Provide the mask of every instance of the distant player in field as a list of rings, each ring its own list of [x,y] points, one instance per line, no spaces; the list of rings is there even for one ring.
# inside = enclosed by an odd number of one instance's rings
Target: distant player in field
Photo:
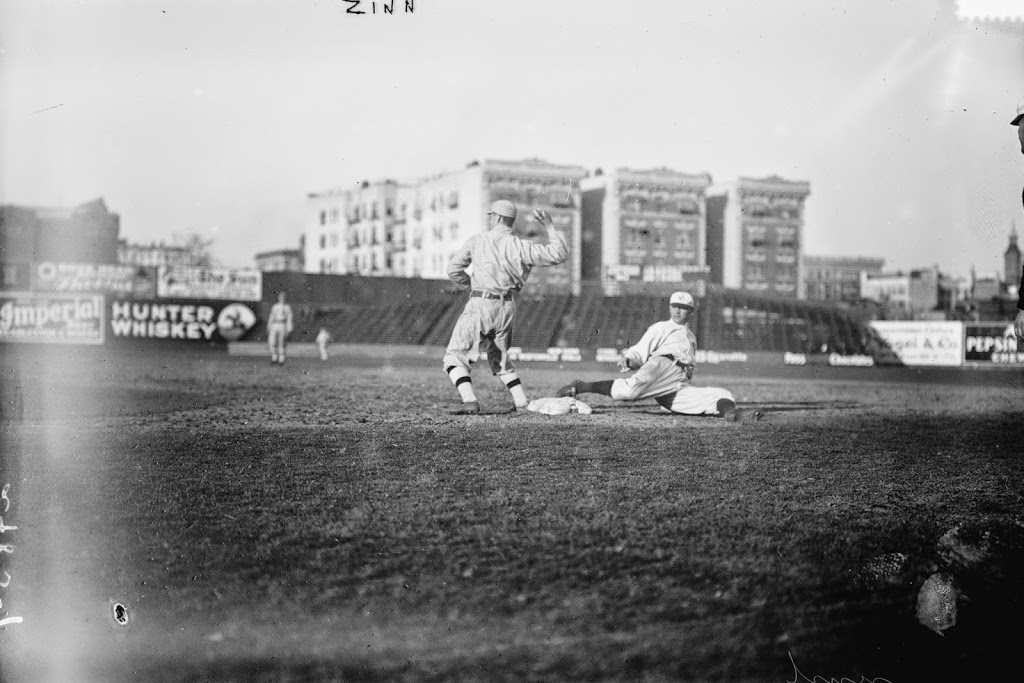
[[[286,303],[286,292],[279,292],[277,302],[272,306],[267,324],[268,332],[268,343],[270,350],[272,363],[284,365],[286,358],[286,342],[293,329],[293,314],[291,306]]]
[[[1022,267],[1022,274],[1019,289],[1019,296],[1017,304],[1018,312],[1015,319],[1014,326],[1014,330],[1018,340],[1024,341],[1024,267]],[[1024,152],[1024,98],[1022,98],[1018,104],[1015,118],[1011,121],[1011,125],[1016,126],[1018,130],[1018,137],[1020,142],[1022,155]],[[1024,203],[1024,191],[1022,191],[1022,203]]]
[[[758,411],[747,413],[737,408],[733,394],[725,389],[714,387],[696,387],[691,384],[695,362],[696,338],[687,323],[695,308],[694,298],[687,292],[676,292],[671,295],[669,303],[670,318],[650,326],[636,344],[622,352],[619,363],[621,372],[637,370],[631,377],[591,382],[576,380],[558,391],[557,396],[575,396],[585,393],[603,394],[617,400],[631,401],[653,398],[665,409],[678,414],[719,416],[732,420],[746,418],[759,419],[761,415]]]
[[[328,346],[333,339],[331,335],[326,328],[321,327],[317,335],[316,340],[322,362],[328,360]]]
[[[506,199],[493,202],[488,215],[488,231],[471,237],[460,250],[453,255],[448,271],[449,278],[461,288],[471,286],[470,297],[455,326],[443,360],[445,372],[460,394],[463,404],[453,413],[460,414],[480,413],[480,407],[471,382],[471,365],[482,353],[486,355],[492,372],[503,382],[510,392],[517,410],[525,408],[529,402],[522,384],[508,355],[516,317],[515,294],[521,290],[534,266],[551,266],[563,263],[569,254],[566,241],[556,229],[550,216],[542,210],[534,210],[533,217],[548,231],[549,243],[544,245],[517,237],[511,230],[517,215],[516,205]],[[465,272],[472,263],[472,275]]]

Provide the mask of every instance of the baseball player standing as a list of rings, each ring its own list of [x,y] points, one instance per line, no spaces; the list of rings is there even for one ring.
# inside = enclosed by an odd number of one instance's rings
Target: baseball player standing
[[[443,360],[445,372],[459,392],[463,402],[453,413],[460,414],[480,413],[480,407],[471,382],[471,365],[484,352],[492,372],[505,384],[512,396],[516,410],[525,408],[529,402],[509,355],[516,315],[515,294],[521,290],[534,266],[551,266],[563,263],[568,255],[568,247],[564,238],[558,233],[550,216],[544,210],[534,210],[533,217],[548,230],[549,243],[544,245],[515,236],[511,230],[518,213],[515,205],[506,199],[493,202],[488,215],[488,231],[469,238],[463,247],[452,256],[447,275],[460,288],[471,287],[470,297],[455,326]],[[472,263],[472,275],[465,272]]]
[[[293,314],[291,306],[286,303],[286,292],[279,292],[277,302],[272,306],[267,324],[268,332],[268,343],[270,348],[272,364],[284,365],[286,358],[286,342],[293,329]]]
[[[325,328],[321,327],[317,335],[316,340],[322,362],[328,360],[328,346],[333,338],[329,331]]]
[[[1019,289],[1019,296],[1017,304],[1018,312],[1015,319],[1014,326],[1014,330],[1018,340],[1024,341],[1024,268],[1022,268],[1022,274]],[[1011,125],[1018,127],[1018,136],[1021,146],[1021,151],[1024,155],[1024,98],[1022,98],[1017,106],[1015,118],[1011,121]],[[1024,203],[1024,191],[1022,191],[1022,203]]]
[[[675,292],[669,297],[670,319],[651,325],[636,344],[622,352],[619,364],[621,372],[637,370],[630,378],[587,382],[577,380],[558,390],[557,396],[576,396],[582,393],[596,393],[609,396],[613,399],[631,401],[653,398],[664,408],[678,414],[719,416],[735,421],[747,416],[755,420],[761,417],[761,412],[746,413],[737,408],[733,394],[725,389],[714,387],[695,387],[690,384],[695,364],[696,338],[687,323],[695,308],[694,298],[687,292]]]

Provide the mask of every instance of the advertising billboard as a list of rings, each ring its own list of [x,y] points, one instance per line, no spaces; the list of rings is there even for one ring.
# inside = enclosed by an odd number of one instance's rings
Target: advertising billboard
[[[223,343],[241,339],[254,327],[258,318],[252,307],[242,302],[179,300],[137,300],[112,298],[109,303],[109,335],[111,339],[147,342],[172,341],[191,343]]]
[[[53,293],[4,292],[0,296],[0,342],[21,343],[76,344],[98,345],[104,343],[104,301],[101,295]]]
[[[72,292],[105,293],[150,298],[155,297],[156,285],[156,269],[129,265],[47,262],[32,263],[31,280],[31,290],[43,292]]]
[[[1024,345],[1019,342],[1015,336],[1013,323],[967,323],[965,327],[965,342],[964,347],[965,361],[972,364],[991,365],[1024,365]]]
[[[964,342],[964,323],[956,321],[872,321],[870,324],[883,346],[880,361],[893,360],[908,366],[959,366],[963,364]]]
[[[186,266],[162,266],[158,268],[157,297],[165,298],[250,301],[254,302],[262,300],[262,273],[258,270],[250,268],[206,268]]]

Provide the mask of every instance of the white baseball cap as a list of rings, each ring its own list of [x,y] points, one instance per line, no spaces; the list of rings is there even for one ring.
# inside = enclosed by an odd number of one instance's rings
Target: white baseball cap
[[[1016,126],[1021,122],[1022,118],[1024,118],[1024,98],[1022,98],[1017,106],[1016,113],[1016,117],[1011,121],[1011,125]]]
[[[514,204],[508,200],[498,200],[492,204],[488,213],[510,218],[515,219],[517,215],[517,210]]]
[[[695,305],[693,297],[687,292],[678,291],[672,294],[669,302],[671,306],[681,306],[693,310],[695,309]]]

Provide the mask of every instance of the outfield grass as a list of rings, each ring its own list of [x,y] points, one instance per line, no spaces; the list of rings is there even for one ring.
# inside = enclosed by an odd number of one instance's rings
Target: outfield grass
[[[1024,399],[1019,375],[990,376],[983,384],[861,381],[854,370],[808,380],[699,373],[698,383],[728,386],[741,402],[769,409],[762,422],[737,424],[661,414],[654,401],[626,407],[597,396],[594,415],[554,417],[504,411],[511,405],[504,388],[478,368],[475,385],[489,415],[451,417],[456,394],[434,362],[337,357],[326,363],[303,357],[277,369],[261,358],[174,354],[109,357],[99,351],[58,358],[37,353],[4,355],[3,477],[13,504],[4,517],[17,548],[4,559],[12,577],[0,611],[26,620],[0,631],[2,680],[464,680],[799,680],[805,678],[920,680],[980,674],[1001,661],[1000,646],[1021,636],[1020,625],[996,629],[981,598],[944,637],[923,628],[915,617],[916,594],[926,576],[942,566],[935,542],[957,522],[1014,530],[1024,494]],[[549,395],[578,374],[594,379],[609,371],[594,365],[559,368],[536,364],[521,370],[531,396]],[[909,558],[896,575],[872,583],[861,571],[872,558],[895,551]],[[1018,565],[1007,566],[1000,608],[1020,607]],[[111,618],[114,603],[127,607],[127,626]]]

